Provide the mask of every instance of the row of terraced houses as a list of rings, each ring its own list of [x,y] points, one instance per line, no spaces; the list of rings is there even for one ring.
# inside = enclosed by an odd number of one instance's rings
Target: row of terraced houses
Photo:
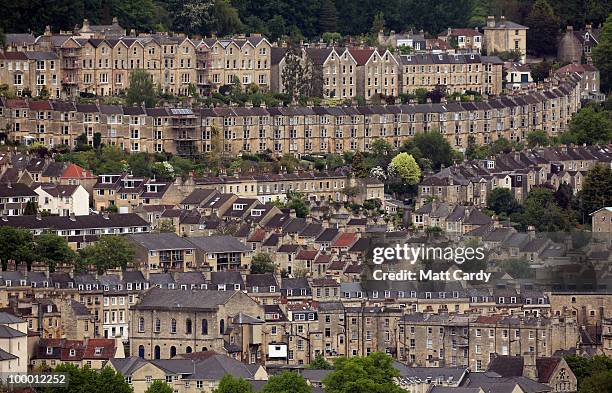
[[[74,31],[53,33],[49,27],[39,38],[26,34],[7,34],[7,50],[0,54],[0,84],[6,84],[19,96],[29,91],[37,97],[45,89],[53,98],[64,98],[86,93],[102,96],[115,95],[129,87],[129,77],[132,70],[141,69],[147,71],[160,89],[169,94],[186,95],[193,86],[202,94],[239,81],[244,86],[254,84],[265,90],[283,92],[282,76],[287,50],[257,34],[226,39],[209,38],[197,39],[180,34],[127,34],[117,23],[104,28],[84,22],[83,27]],[[397,96],[401,93],[413,93],[416,88],[430,88],[434,85],[444,86],[451,92],[474,91],[485,94],[500,94],[502,90],[502,61],[496,57],[482,56],[478,53],[465,54],[427,53],[407,55],[397,55],[388,50],[360,47],[332,48],[319,48],[303,46],[302,51],[303,60],[312,62],[323,74],[323,92],[326,97],[345,98],[363,97],[368,100],[378,95]]]
[[[62,145],[75,146],[77,137],[85,133],[91,145],[95,133],[100,133],[103,143],[116,146],[132,152],[166,152],[185,155],[214,151],[237,155],[240,151],[304,154],[368,150],[374,139],[383,138],[396,147],[417,133],[439,130],[456,149],[465,149],[471,136],[477,144],[487,144],[501,137],[518,142],[523,141],[529,131],[541,129],[551,136],[557,136],[566,129],[571,117],[580,107],[580,75],[570,74],[554,78],[550,83],[539,89],[482,101],[428,103],[424,104],[380,105],[357,107],[274,107],[176,108],[165,107],[153,108],[95,104],[82,104],[66,101],[49,101],[18,99],[1,99],[0,104],[0,127],[8,131],[9,139],[26,144],[38,142],[53,146]]]

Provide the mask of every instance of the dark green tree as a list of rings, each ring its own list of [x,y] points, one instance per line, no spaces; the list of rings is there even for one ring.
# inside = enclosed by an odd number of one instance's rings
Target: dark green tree
[[[586,144],[590,145],[600,143],[606,144],[612,142],[612,120],[608,112],[600,110],[591,106],[585,106],[580,111],[573,115],[569,125],[569,130],[561,135],[561,142],[566,143]]]
[[[128,263],[132,262],[135,252],[135,248],[133,244],[124,237],[113,235],[104,235],[97,242],[80,250],[81,257],[86,264],[95,266],[101,275],[107,270],[113,268],[126,268]]]
[[[73,263],[77,260],[77,255],[68,245],[66,239],[53,233],[44,233],[37,236],[34,240],[34,252],[38,261],[42,261],[47,263],[52,271],[55,269],[56,264],[62,262]]]
[[[23,215],[36,215],[38,212],[38,206],[37,202],[33,201],[28,201],[24,209]]]
[[[408,152],[415,158],[422,168],[421,160],[426,159],[430,160],[432,164],[432,169],[438,170],[443,166],[450,166],[453,161],[453,153],[452,148],[448,142],[441,133],[434,130],[430,132],[419,133],[411,140],[405,142],[401,150]]]
[[[535,130],[528,133],[526,137],[528,147],[533,148],[539,146],[543,147],[549,144],[548,136],[544,130]]]
[[[487,208],[493,211],[497,214],[504,214],[508,215],[518,210],[518,204],[513,194],[509,189],[501,188],[496,188],[491,191],[487,197]]]
[[[0,227],[0,256],[4,269],[8,260],[14,260],[17,264],[22,263],[30,264],[37,257],[33,245],[33,236],[31,232],[25,229],[14,228],[8,226]]]
[[[93,148],[95,149],[99,149],[101,146],[101,142],[102,138],[101,133],[97,132],[93,134]]]
[[[583,220],[587,220],[590,214],[603,207],[612,206],[612,170],[609,166],[603,165],[597,165],[589,170],[585,179],[582,190],[578,193],[578,202],[582,215]]]
[[[91,148],[88,143],[87,135],[85,133],[81,133],[76,139],[76,143],[75,150],[78,151],[85,151],[91,149]]]
[[[214,0],[213,17],[215,30],[219,35],[223,36],[238,33],[244,28],[237,11],[228,0]]]
[[[275,270],[275,266],[269,253],[260,252],[255,254],[252,258],[251,263],[251,271],[250,269],[251,274],[273,273]]]
[[[212,393],[249,393],[253,392],[252,386],[249,382],[242,378],[236,378],[229,374],[225,374],[220,381],[218,387]]]
[[[565,183],[561,183],[558,188],[554,195],[557,203],[561,208],[566,210],[570,208],[573,196],[573,190],[571,186]]]
[[[311,387],[302,376],[294,372],[289,371],[285,371],[279,374],[271,376],[261,392],[266,393],[311,393],[312,389]]]
[[[326,33],[337,32],[338,28],[338,20],[336,7],[333,0],[322,0],[321,4],[321,8],[319,22],[319,28],[322,33]]]
[[[537,55],[555,55],[556,51],[557,37],[559,29],[559,20],[550,4],[545,0],[536,0],[524,23],[530,28],[527,31],[527,42],[531,51]]]
[[[288,50],[285,57],[285,65],[281,73],[281,77],[285,94],[289,94],[293,102],[296,102],[300,96],[303,90],[304,76],[304,69],[301,58],[301,49],[298,44],[292,44]]]
[[[612,91],[612,13],[610,13],[605,22],[600,32],[598,44],[593,50],[592,54],[593,62],[600,72],[601,82],[600,88],[605,93]]]
[[[126,95],[126,105],[139,106],[143,104],[147,107],[154,107],[157,101],[156,93],[152,77],[146,70],[136,69],[130,73],[129,84]]]
[[[544,79],[549,77],[552,65],[549,61],[543,61],[538,63],[534,63],[530,65],[531,73],[534,82],[540,82],[544,81]]]
[[[570,216],[558,206],[555,199],[553,190],[542,187],[533,187],[529,193],[523,205],[523,212],[516,215],[513,219],[519,222],[520,229],[527,229],[527,227],[532,226],[539,232],[547,232],[566,231],[570,229],[573,223],[573,217]]]

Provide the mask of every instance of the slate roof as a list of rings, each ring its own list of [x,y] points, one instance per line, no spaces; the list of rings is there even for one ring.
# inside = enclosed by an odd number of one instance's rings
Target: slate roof
[[[193,249],[194,245],[183,238],[173,233],[163,232],[161,233],[149,233],[129,234],[128,238],[134,242],[147,250],[174,250]]]
[[[250,250],[246,246],[233,236],[225,235],[217,235],[219,236],[199,237],[192,237],[185,239],[197,248],[205,252],[210,253],[235,252],[245,252]]]
[[[216,310],[218,306],[226,303],[231,297],[235,295],[234,291],[189,290],[177,290],[156,288],[152,288],[142,297],[141,302],[133,307],[135,309],[156,309],[175,310],[179,309],[194,310]]]

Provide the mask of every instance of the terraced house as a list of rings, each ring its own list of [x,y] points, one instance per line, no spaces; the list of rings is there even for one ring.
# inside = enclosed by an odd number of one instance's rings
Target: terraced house
[[[396,147],[420,132],[440,131],[456,149],[465,149],[471,136],[477,144],[488,144],[501,137],[518,142],[523,141],[529,131],[542,129],[550,136],[557,136],[566,129],[572,114],[580,108],[580,75],[569,74],[557,76],[547,85],[535,90],[514,95],[469,102],[442,102],[438,104],[377,105],[358,107],[280,107],[174,108],[110,107],[97,104],[78,104],[56,101],[51,102],[20,99],[1,99],[0,104],[0,127],[10,127],[9,139],[26,144],[36,141],[50,145],[65,144],[75,147],[78,136],[85,132],[92,145],[94,133],[100,133],[103,143],[117,146],[128,151],[167,152],[187,156],[215,150],[223,154],[234,155],[243,151],[256,152],[269,152],[279,156],[286,153],[297,155],[323,153],[342,153],[346,151],[367,151],[374,140],[382,138]]]

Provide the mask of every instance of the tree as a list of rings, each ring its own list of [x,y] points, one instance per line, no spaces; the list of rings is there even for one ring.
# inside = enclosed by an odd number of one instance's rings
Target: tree
[[[549,144],[548,136],[544,130],[535,130],[528,133],[526,137],[528,147],[532,148],[540,146],[543,147]]]
[[[143,104],[147,107],[154,107],[157,101],[155,90],[152,77],[147,71],[140,69],[135,69],[130,73],[129,84],[126,95],[126,104],[130,106],[138,106]]]
[[[89,150],[90,146],[88,144],[87,134],[83,133],[76,138],[76,143],[75,150],[78,151],[82,151]]]
[[[312,369],[328,370],[333,369],[333,366],[325,359],[323,355],[319,354],[317,354],[314,360],[310,363],[309,368]]]
[[[279,40],[282,36],[286,34],[287,29],[286,28],[285,20],[282,16],[277,14],[273,16],[267,24],[270,38],[273,42]]]
[[[94,149],[98,149],[101,147],[101,143],[102,137],[101,133],[97,132],[96,131],[93,135],[93,147]]]
[[[125,380],[123,376],[109,367],[104,367],[100,372],[87,367],[80,368],[70,363],[64,363],[59,365],[55,368],[54,372],[68,374],[69,386],[61,387],[48,387],[41,390],[45,393],[133,393],[133,389]]]
[[[555,199],[557,203],[562,209],[566,210],[570,209],[573,196],[573,190],[571,186],[565,183],[561,183],[558,188],[554,195]]]
[[[603,371],[597,372],[585,378],[582,383],[579,387],[579,393],[608,393],[612,392],[612,370],[607,371]]]
[[[285,206],[288,208],[295,210],[297,217],[304,218],[308,216],[309,212],[309,207],[305,196],[304,195],[292,190],[291,190],[286,193],[287,199]]]
[[[421,172],[419,167],[413,157],[409,153],[403,152],[395,156],[392,160],[390,165],[401,179],[405,182],[412,185],[417,184],[420,179]]]
[[[388,355],[380,352],[376,352],[364,357],[338,358],[334,364],[335,370],[329,374],[323,381],[326,393],[350,393],[357,392],[398,393],[405,392],[394,380],[398,377],[399,373],[393,366],[393,359]]]
[[[149,386],[146,390],[145,393],[173,393],[173,391],[172,387],[165,382],[160,380],[154,380]]]
[[[213,18],[215,30],[219,35],[223,36],[233,34],[239,32],[244,28],[237,11],[228,0],[215,0],[213,8]]]
[[[303,89],[304,77],[304,70],[301,59],[301,48],[296,44],[292,44],[288,50],[285,57],[285,65],[282,70],[281,75],[284,91],[292,97],[292,101],[296,102],[300,95]]]
[[[572,220],[557,204],[552,189],[541,187],[533,187],[529,193],[523,205],[524,211],[516,216],[518,222],[521,229],[525,229],[532,225],[537,231],[544,232],[566,231],[571,228]]]
[[[95,265],[99,273],[102,274],[109,269],[116,268],[120,268],[125,269],[129,263],[133,261],[135,250],[134,245],[124,237],[116,235],[104,235],[95,243],[80,250],[81,256],[86,264]]]
[[[516,279],[526,279],[535,277],[535,272],[530,266],[528,261],[524,259],[508,259],[510,260],[503,261],[500,265],[501,270],[507,273],[511,276]]]
[[[171,220],[162,220],[158,228],[159,232],[162,233],[174,233],[177,231],[176,230],[175,226]]]
[[[514,196],[510,190],[503,188],[496,188],[491,191],[487,197],[487,208],[493,211],[498,215],[503,213],[508,215],[516,211],[518,207],[518,204]]]
[[[2,258],[3,267],[6,268],[6,264],[8,260],[14,260],[17,264],[22,263],[27,263],[28,265],[35,260],[35,252],[32,246],[33,244],[33,236],[31,232],[25,229],[14,228],[8,226],[0,227],[0,258]]]
[[[275,266],[270,255],[270,254],[263,252],[259,252],[253,256],[251,262],[251,271],[250,269],[251,274],[275,273]]]
[[[36,201],[28,201],[24,209],[23,215],[36,215],[38,212],[38,205]]]
[[[338,20],[336,7],[333,0],[323,0],[321,4],[321,8],[319,22],[320,31],[326,33],[336,32],[338,25]]]
[[[68,245],[66,239],[53,233],[44,233],[37,236],[34,240],[34,253],[36,256],[36,260],[48,263],[47,264],[52,272],[55,268],[56,264],[62,262],[73,263],[76,261],[77,255]]]
[[[561,141],[565,143],[586,144],[591,145],[600,143],[605,144],[612,142],[612,121],[608,114],[604,111],[597,109],[592,106],[586,106],[572,116],[569,126],[569,130],[561,135]]]
[[[261,392],[266,393],[311,393],[312,389],[311,387],[302,376],[294,372],[289,371],[285,371],[279,374],[271,376]]]
[[[531,73],[534,82],[540,82],[544,81],[544,79],[549,77],[552,68],[552,64],[547,61],[543,61],[538,63],[534,63],[530,65]]]
[[[430,160],[433,170],[438,170],[443,166],[450,166],[453,162],[453,151],[451,146],[441,133],[434,130],[429,132],[419,133],[411,140],[405,142],[401,150],[410,153],[418,160],[420,165],[422,159]]]
[[[582,190],[578,193],[578,199],[579,207],[582,213],[583,220],[595,211],[608,206],[612,206],[612,170],[609,166],[597,165],[589,170],[585,179]]]
[[[229,374],[225,374],[221,380],[220,379],[219,386],[212,393],[252,393],[253,391],[252,386],[249,382],[242,378],[236,378]]]
[[[601,30],[599,37],[598,44],[592,51],[592,58],[594,63],[600,72],[601,77],[600,81],[601,89],[605,94],[612,90],[612,13],[610,13],[605,22]]]
[[[385,27],[385,21],[383,12],[378,12],[374,17],[372,24],[371,33],[374,37],[377,37],[378,33],[384,31]]]
[[[559,25],[559,20],[550,4],[545,0],[536,0],[530,12],[525,21],[526,25],[530,28],[527,31],[527,41],[532,52],[537,55],[552,55],[556,54],[556,48]]]
[[[342,36],[340,33],[336,32],[324,32],[322,36],[322,40],[327,44],[332,46],[336,45],[342,40]]]

